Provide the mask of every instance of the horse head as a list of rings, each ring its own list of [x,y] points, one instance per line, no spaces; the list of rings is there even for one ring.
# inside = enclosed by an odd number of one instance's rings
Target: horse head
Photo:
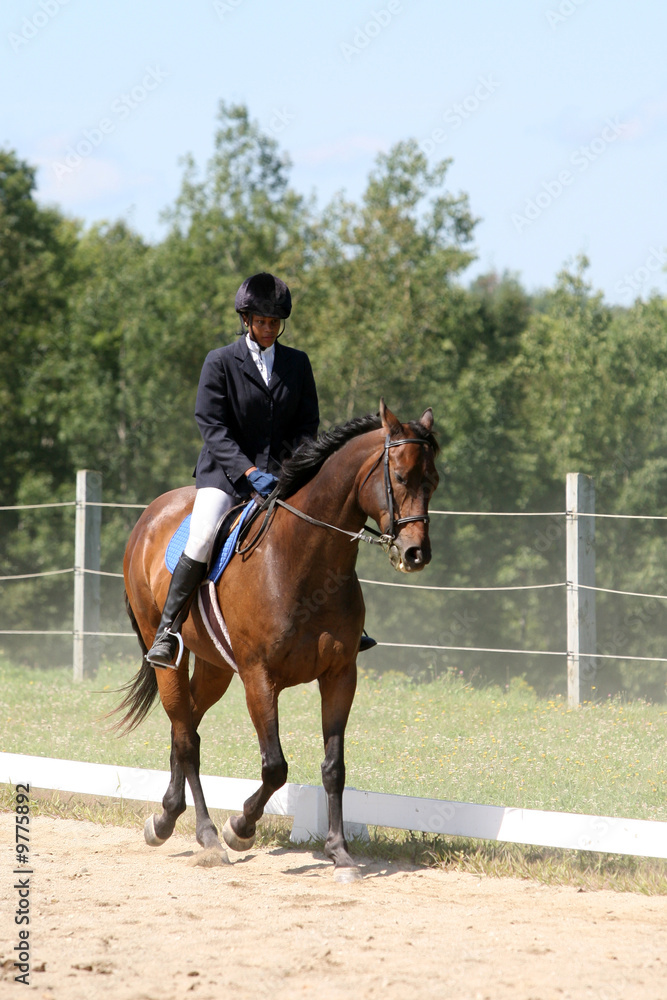
[[[373,499],[373,509],[366,510],[377,522],[388,543],[389,560],[397,571],[411,572],[423,569],[431,560],[428,505],[439,479],[435,464],[438,445],[432,432],[433,414],[430,408],[426,409],[418,421],[402,424],[381,399],[379,411],[384,435],[384,448],[366,477],[373,486],[368,492]]]

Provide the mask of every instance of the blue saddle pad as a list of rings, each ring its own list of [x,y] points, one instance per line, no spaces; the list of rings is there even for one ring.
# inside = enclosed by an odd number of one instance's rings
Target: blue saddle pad
[[[226,539],[207,577],[217,583],[219,579],[232,557],[238,536],[243,524],[250,512],[255,506],[254,502],[249,502],[242,512],[236,524]],[[172,573],[185,547],[189,536],[191,515],[187,515],[174,533],[167,547],[165,555],[165,563],[170,573]]]

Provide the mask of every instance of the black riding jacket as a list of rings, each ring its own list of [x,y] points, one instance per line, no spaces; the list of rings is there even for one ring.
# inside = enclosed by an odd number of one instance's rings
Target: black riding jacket
[[[273,370],[267,387],[248,349],[245,337],[240,337],[235,343],[210,352],[205,359],[200,378],[196,402],[195,415],[204,442],[194,474],[197,487],[214,486],[238,498],[249,494],[250,488],[243,473],[252,466],[277,475],[282,462],[304,438],[314,438],[318,432],[319,416],[317,393],[310,361],[305,353],[276,342]]]

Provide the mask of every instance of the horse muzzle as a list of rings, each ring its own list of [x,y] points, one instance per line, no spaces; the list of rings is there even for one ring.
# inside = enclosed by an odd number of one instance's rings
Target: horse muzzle
[[[408,573],[422,570],[431,560],[431,549],[427,541],[425,545],[411,544],[403,544],[400,538],[392,543],[388,551],[389,558],[394,569],[398,571]]]

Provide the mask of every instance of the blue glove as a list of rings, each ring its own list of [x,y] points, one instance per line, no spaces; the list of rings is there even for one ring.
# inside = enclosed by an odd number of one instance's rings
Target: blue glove
[[[247,474],[247,478],[254,489],[258,494],[264,498],[268,497],[277,484],[277,479],[269,473],[256,469]]]

